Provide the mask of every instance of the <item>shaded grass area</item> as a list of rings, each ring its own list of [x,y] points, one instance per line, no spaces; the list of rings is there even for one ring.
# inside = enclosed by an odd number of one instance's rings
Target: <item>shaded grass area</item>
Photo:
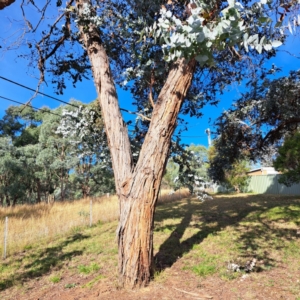
[[[155,228],[156,251],[155,260],[157,269],[161,271],[173,265],[179,258],[184,257],[185,268],[190,269],[200,276],[207,276],[217,272],[221,278],[228,279],[234,278],[239,274],[227,272],[228,263],[233,262],[243,265],[254,257],[258,260],[255,271],[262,271],[267,270],[290,260],[298,259],[300,262],[300,241],[297,230],[300,225],[300,197],[263,195],[230,195],[228,196],[215,196],[213,200],[201,203],[192,198],[172,204],[167,204],[157,208]]]
[[[230,280],[240,276],[240,273],[227,272],[227,263],[232,262],[242,264],[255,257],[258,261],[255,272],[267,272],[271,269],[286,263],[289,273],[299,271],[291,261],[300,261],[300,240],[297,230],[300,225],[300,197],[260,195],[234,195],[224,196],[218,195],[212,200],[202,203],[193,198],[186,198],[179,200],[168,201],[157,206],[155,217],[154,240],[154,247],[156,271],[155,280],[177,261],[181,259],[183,268],[201,276],[218,276],[225,280]],[[91,287],[96,283],[104,278],[117,279],[117,245],[115,233],[117,222],[98,224],[90,228],[75,228],[63,237],[58,238],[47,244],[43,242],[33,244],[22,252],[16,254],[0,264],[0,290],[4,290],[13,286],[21,286],[36,278],[47,277],[47,282],[55,284],[71,276],[76,275],[87,278],[82,287]],[[64,281],[65,289],[75,287],[78,283]]]
[[[67,236],[59,238],[48,245],[44,243],[32,245],[30,249],[14,255],[0,264],[0,291],[13,286],[19,286],[30,280],[41,277],[45,275],[49,276],[49,281],[56,284],[66,274],[82,274],[87,275],[94,274],[101,275],[101,269],[109,268],[114,269],[117,263],[115,237],[115,232],[116,222],[104,224],[99,224],[90,228],[81,228],[81,232],[70,232]]]

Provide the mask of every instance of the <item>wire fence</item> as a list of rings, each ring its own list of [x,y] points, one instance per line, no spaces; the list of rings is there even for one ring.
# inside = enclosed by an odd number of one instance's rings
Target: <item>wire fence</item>
[[[265,194],[291,195],[300,195],[300,184],[292,184],[294,185],[288,187],[283,184],[279,183],[279,178],[281,177],[280,173],[275,175],[271,174],[269,175],[257,175],[249,176],[248,190],[256,193]]]

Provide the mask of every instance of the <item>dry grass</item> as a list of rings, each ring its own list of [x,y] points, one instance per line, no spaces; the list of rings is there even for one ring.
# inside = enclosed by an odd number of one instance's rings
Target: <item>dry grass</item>
[[[191,195],[190,194],[189,190],[187,188],[181,189],[180,189],[173,193],[171,189],[165,189],[161,191],[159,197],[158,201],[158,205],[163,203],[176,201],[185,198],[186,198]]]
[[[8,227],[7,254],[9,255],[32,247],[32,245],[45,239],[49,241],[53,240],[57,236],[63,234],[72,230],[76,232],[80,227],[89,226],[90,222],[90,199],[84,199],[76,201],[56,202],[51,205],[43,203],[34,205],[19,205],[14,207],[4,208],[0,208],[0,233],[3,237],[5,217],[8,217]],[[118,219],[119,213],[119,209],[117,196],[97,198],[92,198],[92,224],[110,222]],[[187,189],[182,189],[170,195],[170,190],[163,190],[160,195],[159,199],[159,203],[171,202],[186,197],[189,193]],[[3,245],[1,242],[0,253],[3,253]]]
[[[57,202],[51,205],[43,203],[34,205],[22,205],[6,208],[0,208],[0,232],[4,233],[4,227],[5,217],[8,216],[8,245],[7,249],[8,255],[31,247],[31,245],[43,239],[51,240],[58,235],[63,234],[71,230],[75,231],[80,227],[90,225],[90,200],[84,199],[77,201]],[[92,223],[95,224],[99,222],[109,222],[118,219],[118,203],[116,195],[111,197],[95,198],[92,199]],[[1,252],[3,252],[2,244],[1,246]]]

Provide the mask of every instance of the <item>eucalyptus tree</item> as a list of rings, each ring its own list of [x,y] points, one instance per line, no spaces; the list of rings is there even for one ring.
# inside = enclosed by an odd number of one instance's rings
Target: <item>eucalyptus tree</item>
[[[119,272],[122,283],[131,286],[147,285],[151,277],[151,267],[153,263],[153,218],[161,181],[167,160],[172,136],[177,124],[177,117],[180,112],[197,116],[201,115],[200,110],[206,102],[217,103],[217,93],[234,81],[240,81],[246,76],[252,76],[264,59],[275,55],[274,47],[281,45],[285,38],[285,33],[281,27],[298,7],[299,1],[293,1],[283,7],[276,1],[263,0],[254,2],[245,0],[240,3],[233,1],[194,1],[188,4],[184,1],[147,1],[69,0],[53,24],[46,23],[51,19],[46,17],[47,8],[51,6],[50,1],[39,11],[42,15],[42,20],[34,23],[34,17],[30,21],[26,8],[22,4],[28,34],[26,40],[30,52],[40,71],[40,84],[45,80],[47,71],[53,75],[52,83],[57,84],[58,93],[62,93],[66,85],[64,75],[68,75],[75,83],[91,72],[93,76],[105,126],[115,178],[116,190],[120,203],[120,218],[117,232],[119,251]],[[145,132],[142,138],[143,143],[137,159],[133,159],[127,125],[123,120],[119,105],[115,83],[124,84],[128,81],[127,89],[131,90],[138,112],[149,108],[151,116],[143,116]],[[281,17],[279,23],[272,25],[272,18]],[[56,1],[57,6],[62,7],[62,1]],[[78,42],[81,48],[75,47]]]
[[[177,180],[179,170],[179,166],[178,164],[174,162],[172,158],[170,158],[167,163],[166,167],[162,181],[162,186],[166,186],[169,188],[176,189],[177,185]]]
[[[24,199],[26,196],[26,190],[24,180],[25,170],[23,167],[21,159],[19,159],[19,154],[16,147],[12,143],[11,139],[8,137],[1,137],[0,140],[0,200],[2,205],[14,206],[19,199]]]
[[[65,137],[59,132],[57,130],[61,120],[60,113],[61,115],[62,107],[53,111],[57,114],[49,114],[44,117],[40,130],[39,141],[41,150],[37,158],[38,165],[43,165],[46,175],[49,181],[49,190],[53,191],[59,189],[60,194],[60,198],[62,201],[66,199],[69,180],[69,171],[74,168],[78,162],[78,158],[73,156],[71,152],[73,149],[73,142],[71,137]]]
[[[6,203],[11,202],[15,204],[28,202],[32,203],[41,201],[42,197],[43,187],[47,185],[43,180],[42,173],[43,166],[37,164],[36,159],[40,153],[39,139],[40,127],[43,118],[45,114],[49,109],[37,112],[29,105],[28,107],[20,106],[10,106],[6,111],[4,116],[0,121],[0,128],[2,137],[1,148],[5,149],[5,156],[1,155],[2,167],[2,174],[7,174],[2,176],[2,186],[6,186],[6,190],[11,192],[7,192],[5,197],[13,200],[7,200]],[[11,168],[10,172],[3,171],[5,167]],[[13,192],[14,197],[7,197]],[[9,177],[8,174],[14,174]]]
[[[208,150],[205,146],[201,145],[198,145],[192,144],[186,149],[191,152],[192,156],[191,164],[191,168],[196,171],[195,172],[196,176],[202,179],[203,180],[208,180],[207,167],[208,169]]]
[[[18,147],[23,146],[30,144],[37,144],[39,141],[39,133],[40,125],[45,114],[49,112],[49,108],[44,108],[40,111],[36,111],[29,105],[27,106],[9,106],[6,110],[4,115],[0,121],[0,135],[4,137],[10,137],[14,145]]]
[[[38,143],[36,144],[30,144],[17,148],[20,162],[21,161],[23,170],[22,175],[23,188],[26,193],[26,198],[23,199],[24,202],[31,203],[39,203],[43,201],[48,199],[49,186],[51,186],[51,177],[44,176],[50,170],[45,170],[45,165],[39,163],[39,157],[42,149],[40,144]]]
[[[195,187],[204,181],[208,180],[207,172],[207,168],[208,156],[207,150],[204,146],[200,145],[196,145],[192,144],[188,146],[177,143],[172,143],[171,149],[171,153],[166,167],[166,171],[163,179],[163,183],[167,183],[168,185],[176,190],[182,187],[188,187],[191,193],[193,193]]]
[[[74,172],[75,172],[73,181],[76,186],[80,186],[82,197],[89,197],[94,182],[98,184],[99,192],[111,192],[113,186],[110,182],[109,178],[112,178],[112,172],[111,161],[103,122],[99,108],[99,106],[94,102],[88,105],[84,105],[76,100],[71,103],[77,105],[78,109],[69,106],[65,106],[62,112],[62,117],[56,131],[57,134],[61,134],[63,138],[69,139],[72,146],[69,151],[69,153],[73,158],[77,158],[76,166],[74,166]],[[107,185],[104,191],[103,186],[104,182]]]
[[[3,137],[10,137],[12,140],[16,138],[21,133],[24,126],[20,121],[17,114],[15,112],[15,108],[17,108],[12,106],[7,109],[6,110],[4,116],[1,118],[0,123],[0,136]]]
[[[271,80],[267,77],[260,80],[256,80],[249,83],[249,91],[242,95],[242,97],[233,104],[232,108],[226,111],[218,118],[216,123],[217,127],[216,133],[218,137],[215,141],[214,145],[218,154],[211,163],[210,174],[215,179],[221,179],[224,174],[222,168],[229,169],[232,164],[237,160],[249,159],[253,161],[259,161],[263,164],[267,162],[271,165],[277,153],[278,148],[282,143],[284,139],[299,129],[300,119],[300,100],[299,96],[300,88],[300,71],[291,71],[289,76],[279,78]]]

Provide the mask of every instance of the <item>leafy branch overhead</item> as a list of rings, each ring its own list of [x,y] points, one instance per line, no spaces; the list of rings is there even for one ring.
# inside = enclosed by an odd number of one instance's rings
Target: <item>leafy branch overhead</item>
[[[215,146],[220,154],[214,161],[214,166],[210,169],[216,179],[220,176],[220,169],[222,165],[229,166],[237,159],[250,158],[253,162],[260,160],[263,164],[272,165],[272,161],[277,153],[277,149],[282,143],[284,139],[299,130],[300,122],[300,100],[299,96],[300,86],[300,70],[292,71],[289,76],[271,80],[267,78],[259,81],[249,82],[250,91],[243,94],[241,98],[235,102],[231,108],[223,113],[216,121],[217,130],[216,132],[217,138],[215,142]],[[275,71],[276,67],[274,65],[271,74]]]
[[[229,1],[196,1],[187,5],[180,1],[161,5],[160,0],[149,3],[135,3],[129,4],[125,1],[84,1],[80,15],[78,4],[70,0],[63,9],[60,1],[56,2],[60,9],[60,13],[49,29],[40,30],[42,37],[38,42],[35,35],[37,24],[32,24],[32,32],[27,27],[27,42],[30,53],[24,53],[20,56],[36,61],[41,74],[40,83],[47,79],[47,73],[52,74],[51,81],[57,88],[57,93],[62,93],[66,86],[66,80],[71,79],[74,84],[90,76],[90,63],[85,49],[76,45],[82,46],[82,39],[77,26],[82,26],[88,31],[91,25],[97,26],[101,40],[110,58],[112,73],[116,82],[132,92],[138,111],[147,108],[152,110],[172,64],[177,58],[184,57],[190,59],[195,58],[198,62],[191,87],[181,108],[182,113],[201,117],[201,108],[208,102],[214,104],[218,102],[217,93],[223,91],[226,85],[236,81],[240,82],[244,76],[251,77],[255,76],[253,70],[258,70],[264,59],[275,55],[274,48],[284,42],[289,27],[295,32],[299,23],[293,21],[300,18],[297,14],[298,1],[292,1],[288,8],[271,1],[258,1],[254,3]],[[29,23],[26,4],[22,3],[25,19]],[[67,51],[71,48],[77,51]],[[283,13],[285,18],[280,18]],[[256,49],[256,53],[250,49]]]
[[[283,44],[280,39],[284,38],[284,34],[281,30],[279,22],[272,29],[272,20],[267,14],[268,5],[266,1],[256,2],[248,8],[244,8],[242,4],[234,1],[228,1],[228,6],[224,8],[217,3],[213,2],[208,4],[202,1],[196,1],[189,4],[185,13],[187,18],[183,21],[176,17],[176,15],[164,8],[160,12],[160,17],[150,29],[146,28],[146,33],[150,32],[154,36],[155,40],[159,39],[167,62],[181,57],[194,58],[202,65],[207,64],[211,66],[215,64],[214,53],[217,51],[222,51],[227,48],[234,52],[237,57],[241,59],[240,51],[243,46],[247,53],[250,47],[256,49],[259,54],[264,50],[268,51]],[[271,31],[272,31],[267,34],[266,30]]]

